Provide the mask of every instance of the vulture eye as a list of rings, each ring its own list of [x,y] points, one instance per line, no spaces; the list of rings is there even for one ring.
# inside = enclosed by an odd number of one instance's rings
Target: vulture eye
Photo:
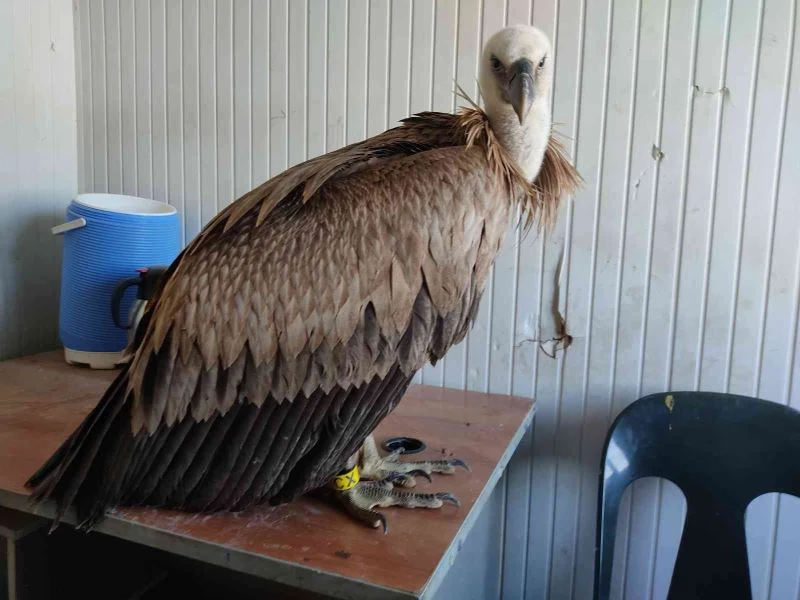
[[[491,57],[490,61],[491,63],[492,69],[495,71],[500,71],[502,68],[502,63],[495,57]]]
[[[546,59],[546,56],[542,58],[538,64],[538,68],[541,69],[544,67]]]

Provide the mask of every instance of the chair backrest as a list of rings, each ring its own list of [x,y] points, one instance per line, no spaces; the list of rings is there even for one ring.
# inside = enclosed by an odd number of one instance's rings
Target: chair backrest
[[[595,600],[609,599],[612,566],[619,506],[624,491],[634,480],[644,477],[660,477],[670,480],[682,490],[686,499],[687,513],[669,592],[669,598],[701,598],[751,599],[751,591],[745,532],[745,510],[752,500],[766,493],[777,492],[800,496],[800,413],[781,404],[743,396],[706,392],[670,392],[646,396],[632,403],[616,418],[607,435],[601,465],[595,560]]]

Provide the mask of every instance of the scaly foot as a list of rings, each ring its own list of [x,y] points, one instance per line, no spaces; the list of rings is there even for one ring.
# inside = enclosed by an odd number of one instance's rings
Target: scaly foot
[[[416,483],[415,476],[421,476],[431,481],[430,474],[434,473],[453,474],[457,466],[469,470],[468,466],[463,460],[455,458],[447,459],[400,462],[401,451],[396,451],[384,457],[380,457],[374,437],[370,435],[366,439],[361,449],[360,463],[361,475],[362,479],[377,480],[382,480],[394,474],[401,474],[394,479],[394,483],[403,487],[414,487]]]
[[[382,524],[385,535],[388,531],[388,525],[385,516],[373,509],[377,507],[385,507],[396,506],[406,508],[439,508],[446,502],[460,507],[459,501],[451,494],[446,492],[432,493],[420,493],[395,489],[393,484],[407,477],[402,473],[393,473],[379,481],[360,481],[352,487],[343,491],[339,491],[336,495],[347,511],[355,518],[368,526],[375,528]]]

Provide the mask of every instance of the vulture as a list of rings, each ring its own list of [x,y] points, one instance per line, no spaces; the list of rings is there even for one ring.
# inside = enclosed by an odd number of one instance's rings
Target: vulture
[[[554,63],[548,37],[528,25],[501,29],[486,42],[480,58],[478,82],[485,107],[471,103],[455,113],[424,112],[408,117],[393,129],[289,168],[234,201],[213,218],[182,251],[165,272],[128,348],[119,372],[87,417],[27,482],[33,503],[54,502],[54,528],[74,508],[76,528],[89,531],[115,506],[165,507],[188,512],[241,511],[258,504],[281,504],[317,489],[330,490],[353,519],[386,530],[386,518],[374,508],[391,506],[436,508],[459,501],[449,493],[414,493],[415,476],[454,472],[458,459],[406,462],[396,453],[381,457],[371,433],[401,400],[416,372],[429,362],[434,364],[465,337],[474,319],[490,270],[510,224],[528,228],[552,222],[560,197],[573,193],[581,178],[552,132],[550,101]]]

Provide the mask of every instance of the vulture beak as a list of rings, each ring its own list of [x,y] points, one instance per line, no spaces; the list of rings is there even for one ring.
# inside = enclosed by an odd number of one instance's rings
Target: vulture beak
[[[517,61],[511,65],[510,70],[511,76],[508,85],[508,94],[512,105],[518,117],[520,124],[522,124],[530,110],[534,99],[534,67],[531,61],[524,58]]]

